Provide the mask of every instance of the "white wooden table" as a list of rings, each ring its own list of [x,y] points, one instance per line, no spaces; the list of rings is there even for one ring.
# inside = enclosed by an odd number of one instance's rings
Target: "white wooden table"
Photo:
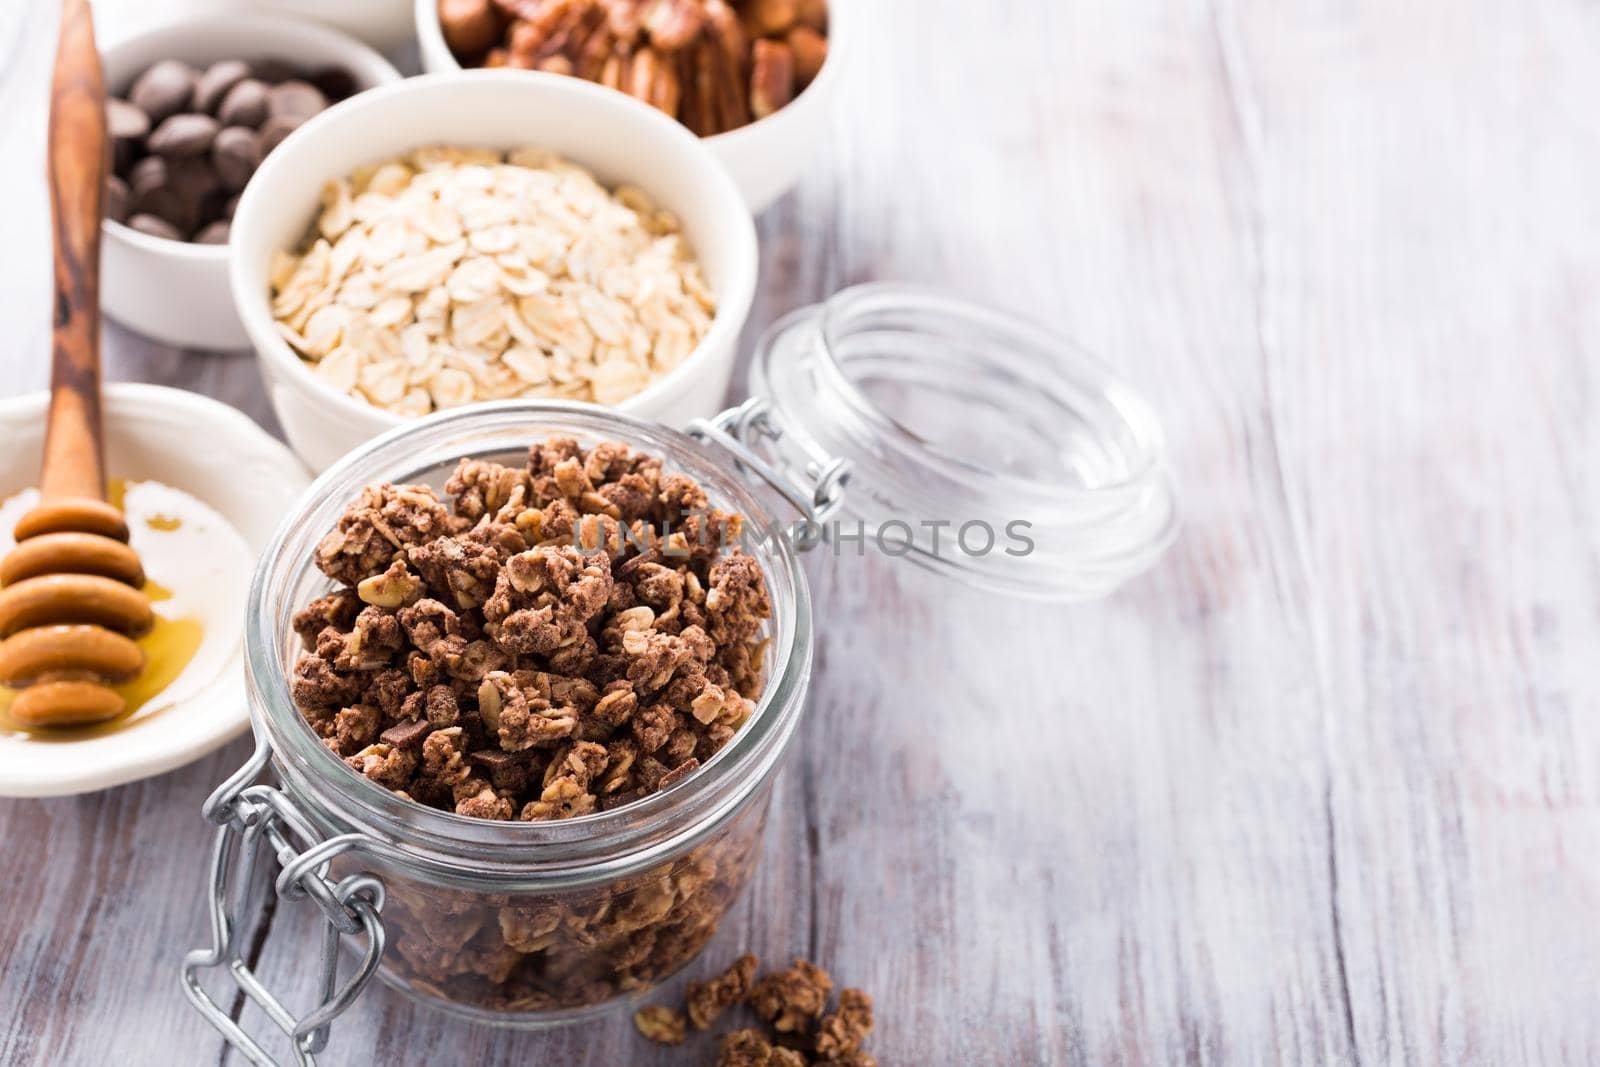
[[[1012,306],[1073,334],[1147,392],[1163,415],[1184,487],[1187,529],[1164,563],[1109,602],[1071,608],[1014,607],[878,558],[816,574],[823,624],[812,707],[775,799],[764,866],[694,974],[750,949],[770,958],[806,953],[878,997],[880,1062],[903,1065],[1094,1063],[1591,1063],[1600,1061],[1600,266],[1600,7],[1585,0],[1349,0],[1343,3],[856,0],[872,10],[867,60],[849,72],[831,143],[798,190],[762,219],[763,279],[750,336],[782,312],[861,279],[923,280]],[[202,938],[200,799],[246,752],[238,745],[159,780],[72,800],[0,803],[0,1061],[11,1065],[234,1061],[178,994],[177,959]],[[42,163],[52,4],[0,5],[0,390],[38,389],[46,379],[49,270]],[[698,1059],[645,1046],[625,1018],[541,1036],[499,1033],[443,1020],[376,986],[336,1027],[329,1063],[679,1064]],[[108,374],[202,390],[272,425],[250,356],[176,353],[110,329]],[[309,1000],[309,917],[286,905],[273,916],[263,970]]]

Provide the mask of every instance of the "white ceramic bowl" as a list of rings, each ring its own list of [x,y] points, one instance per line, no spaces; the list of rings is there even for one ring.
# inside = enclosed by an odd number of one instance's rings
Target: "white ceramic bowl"
[[[829,15],[829,55],[817,78],[791,103],[770,116],[736,130],[706,138],[705,143],[730,172],[753,213],[762,212],[797,182],[825,134],[829,109],[842,62],[854,39],[855,6],[865,0],[832,0]],[[431,73],[462,70],[444,38],[438,14],[438,0],[415,0],[416,36],[423,69]]]
[[[719,303],[708,333],[680,365],[616,407],[627,412],[677,426],[720,409],[731,375],[738,337],[750,308],[758,268],[754,223],[730,177],[700,141],[672,119],[629,97],[577,79],[523,72],[476,71],[414,78],[345,101],[307,122],[264,161],[238,205],[232,232],[232,291],[239,313],[256,349],[271,401],[293,449],[319,472],[353,447],[408,420],[335,389],[318,377],[277,332],[270,307],[269,268],[274,252],[300,247],[315,215],[323,183],[428,144],[505,148],[532,146],[556,152],[590,169],[603,184],[634,183],[678,217]]]
[[[94,0],[95,26],[103,41],[112,41],[152,25],[163,25],[189,17],[208,17],[223,11],[278,13],[331,26],[385,52],[406,47],[414,39],[414,17],[412,0],[159,0]]]
[[[247,544],[252,559],[260,553],[309,480],[305,469],[286,448],[235,408],[196,394],[148,384],[108,384],[103,395],[109,476],[131,480],[155,480],[191,494],[222,515]],[[222,666],[185,689],[186,696],[167,709],[127,729],[103,736],[45,743],[0,734],[0,796],[66,795],[114,786],[170,770],[202,756],[241,733],[247,725],[242,656],[243,599],[241,595],[238,630],[230,646],[214,650]],[[0,400],[0,438],[8,444],[0,453],[0,500],[37,483],[48,394],[36,393]]]
[[[409,43],[413,32],[413,17],[410,0],[282,0],[232,0],[233,3],[274,11],[326,24],[348,33],[377,48],[387,50]]]
[[[131,329],[171,345],[205,349],[245,348],[250,341],[234,310],[228,287],[227,246],[194,244],[151,237],[107,219],[102,236],[102,304],[107,315]],[[161,59],[178,59],[199,67],[224,58],[282,58],[311,67],[340,66],[348,71],[362,90],[401,79],[397,70],[377,52],[338,31],[283,16],[236,12],[195,17],[141,33],[106,49],[103,57],[108,91],[121,94],[144,69]]]

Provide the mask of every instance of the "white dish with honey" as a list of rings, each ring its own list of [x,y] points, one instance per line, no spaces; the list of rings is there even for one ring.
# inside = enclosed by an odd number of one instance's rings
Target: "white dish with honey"
[[[256,556],[309,478],[290,452],[234,408],[191,393],[147,385],[119,384],[105,387],[106,464],[113,481],[111,499],[125,509],[133,547],[144,564],[147,596],[158,621],[138,642],[147,660],[140,677],[117,688],[129,710],[111,723],[64,729],[28,729],[7,714],[13,692],[0,686],[0,796],[68,795],[130,782],[183,765],[239,735],[246,727],[241,649],[245,603]],[[0,401],[0,436],[9,446],[0,457],[0,558],[12,547],[11,527],[34,503],[47,395],[41,393]]]

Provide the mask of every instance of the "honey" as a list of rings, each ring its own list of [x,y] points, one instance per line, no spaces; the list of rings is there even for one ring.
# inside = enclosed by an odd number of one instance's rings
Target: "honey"
[[[193,617],[170,618],[157,611],[153,628],[135,642],[145,656],[145,664],[140,674],[131,681],[110,687],[127,703],[126,713],[110,721],[82,727],[34,729],[18,724],[10,718],[9,708],[18,691],[0,686],[0,735],[25,736],[34,740],[51,742],[68,741],[116,733],[154,716],[171,706],[171,700],[158,700],[181,674],[200,648],[204,634],[202,623]],[[147,579],[141,590],[153,604],[170,599],[172,590]]]
[[[147,577],[140,590],[154,609],[154,626],[135,642],[146,658],[138,677],[111,688],[126,701],[126,713],[108,722],[78,727],[33,729],[15,722],[8,713],[18,691],[0,686],[0,740],[59,743],[110,735],[136,727],[170,709],[195,691],[198,683],[215,674],[223,653],[237,643],[236,597],[225,595],[226,577],[248,562],[238,557],[247,550],[232,528],[206,505],[174,489],[151,482],[131,482],[117,478],[108,487],[107,500],[125,511],[131,533],[131,543],[144,561]],[[37,502],[37,493],[30,489],[0,504],[0,542],[7,542],[16,517]],[[227,644],[202,655],[210,639]]]

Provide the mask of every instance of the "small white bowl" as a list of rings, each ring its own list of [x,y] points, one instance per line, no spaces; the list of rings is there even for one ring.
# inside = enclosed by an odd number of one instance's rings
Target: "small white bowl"
[[[789,104],[770,116],[732,131],[703,139],[731,174],[753,213],[760,213],[796,184],[824,136],[843,54],[854,37],[855,6],[864,0],[834,0],[829,6],[829,53],[823,67],[814,81]],[[444,39],[438,12],[438,0],[415,0],[416,32],[422,66],[427,72],[449,72],[463,69]]]
[[[207,349],[247,348],[249,339],[235,312],[228,288],[228,247],[167,240],[143,234],[108,219],[102,229],[102,301],[106,315],[129,328],[170,345]],[[177,59],[201,68],[217,60],[281,58],[310,67],[339,66],[350,72],[360,90],[400,80],[399,72],[377,52],[338,31],[282,16],[237,12],[194,17],[145,32],[106,48],[103,59],[108,92],[122,94],[143,70],[162,59]]]
[[[412,0],[240,0],[161,0],[160,4],[146,0],[94,0],[95,28],[102,41],[114,41],[151,25],[164,25],[189,17],[209,17],[224,11],[277,14],[320,23],[344,32],[385,53],[405,48],[414,40],[414,17]]]
[[[313,118],[289,137],[262,164],[237,207],[232,232],[231,276],[234,301],[259,358],[270,398],[292,448],[315,470],[322,470],[352,448],[409,420],[339,391],[319,378],[278,333],[270,307],[269,269],[274,252],[300,247],[318,210],[321,186],[361,168],[431,144],[500,148],[535,147],[552,151],[590,169],[604,185],[634,184],[678,217],[719,305],[706,335],[680,365],[616,408],[676,426],[714,413],[722,406],[735,358],[737,341],[753,297],[758,261],[753,221],[730,177],[700,141],[674,120],[625,95],[574,78],[525,72],[478,71],[417,77],[355,97]]]
[[[409,0],[304,0],[231,0],[236,4],[282,13],[328,25],[348,33],[376,48],[388,50],[410,43],[413,31],[413,18]]]
[[[158,481],[192,495],[222,515],[245,542],[252,557],[260,553],[309,480],[303,465],[283,446],[235,408],[191,392],[141,384],[120,383],[104,387],[104,411],[108,473],[115,478]],[[220,667],[197,680],[175,704],[123,731],[63,741],[43,742],[0,734],[0,796],[68,795],[119,785],[170,770],[198,758],[242,733],[247,725],[242,654],[243,596],[232,646],[216,650]],[[0,399],[0,438],[8,443],[0,453],[0,500],[37,484],[48,393]],[[9,545],[9,530],[0,532],[0,539]],[[203,640],[228,640],[208,633]]]

